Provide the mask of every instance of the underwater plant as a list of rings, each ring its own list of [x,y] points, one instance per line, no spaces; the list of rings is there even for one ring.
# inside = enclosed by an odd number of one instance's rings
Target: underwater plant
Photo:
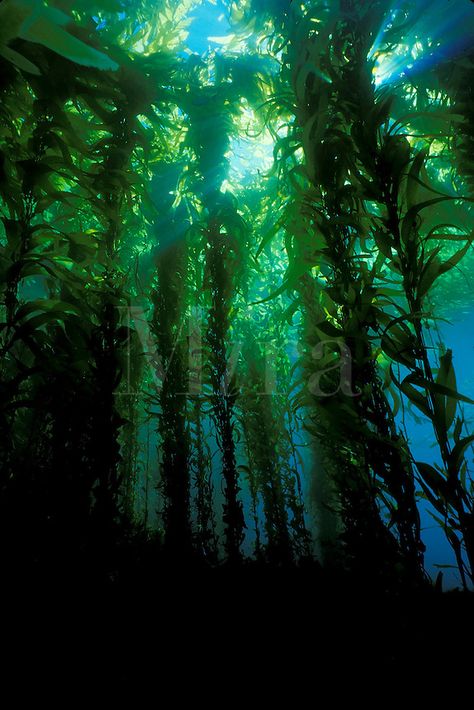
[[[471,473],[472,420],[469,382],[445,318],[469,310],[473,228],[473,55],[464,37],[452,37],[456,21],[472,28],[474,7],[452,10],[443,40],[441,7],[408,0],[272,1],[82,0],[0,1],[0,536],[4,563],[51,574],[66,567],[114,582],[144,566],[151,575],[169,569],[301,570],[360,581],[384,590],[429,588],[434,553],[427,521],[431,514],[452,550],[461,586],[472,587],[474,571],[474,503]]]

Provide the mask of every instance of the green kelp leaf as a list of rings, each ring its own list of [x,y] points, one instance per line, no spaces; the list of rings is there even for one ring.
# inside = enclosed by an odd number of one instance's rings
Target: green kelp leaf
[[[459,226],[452,223],[440,223],[433,227],[421,240],[423,242],[430,240],[451,241],[464,241],[469,237],[465,232],[456,234],[450,233],[437,233],[436,229],[437,230],[449,228],[459,230]]]
[[[406,244],[408,242],[414,226],[416,223],[417,218],[420,212],[428,207],[431,207],[442,202],[455,199],[454,197],[448,196],[442,196],[425,201],[417,204],[408,209],[403,218],[401,228],[401,236],[402,242]]]
[[[291,326],[293,323],[293,315],[297,312],[301,305],[299,300],[294,300],[285,310],[282,315],[286,322]]]
[[[464,421],[459,415],[456,419],[456,423],[454,429],[453,436],[455,443],[459,442],[461,434]]]
[[[472,240],[472,235],[468,240],[464,247],[459,250],[451,257],[447,261],[442,262],[437,255],[439,252],[439,247],[436,251],[436,254],[432,253],[423,270],[418,287],[418,297],[423,298],[429,290],[438,277],[443,274],[448,272],[458,264],[466,254],[471,246]]]
[[[272,240],[278,232],[282,225],[282,222],[276,222],[264,235],[259,245],[256,253],[254,258],[258,258],[259,256],[265,248]]]
[[[430,407],[430,403],[427,397],[412,386],[410,382],[412,376],[408,375],[401,383],[395,375],[392,365],[390,365],[390,376],[392,381],[400,391],[406,395],[412,404],[414,404],[426,416],[431,420],[433,420],[433,414]]]
[[[80,309],[72,304],[56,299],[37,299],[22,306],[17,310],[16,319],[17,321],[22,320],[34,313],[39,312],[48,312],[54,317],[58,317],[65,313],[78,315],[78,316],[82,315]]]
[[[413,339],[411,335],[398,328],[396,333],[390,334],[390,337],[386,332],[381,339],[381,347],[383,351],[391,360],[407,366],[411,368],[416,365],[416,361],[413,346]]]
[[[37,66],[28,60],[22,55],[9,47],[5,46],[0,46],[0,56],[2,56],[8,61],[19,69],[28,73],[35,75],[40,75],[40,71]]]
[[[384,389],[387,393],[392,398],[393,402],[392,409],[394,419],[400,410],[401,406],[401,400],[397,393],[396,388],[392,384],[390,380],[390,374],[388,368],[385,375],[389,376],[386,379],[386,383],[384,383]]]
[[[386,257],[390,260],[392,259],[392,252],[393,240],[388,232],[378,229],[374,231],[373,236],[376,245],[380,252]]]
[[[419,175],[430,149],[424,148],[416,154],[407,176],[406,196],[406,200],[408,211],[416,205],[416,199],[418,195],[419,182],[418,181]]]
[[[465,565],[463,560],[461,540],[458,537],[452,527],[444,525],[444,529],[445,533],[450,543],[455,555],[458,567],[458,569],[465,569]]]
[[[461,114],[456,114],[453,110],[451,114],[449,111],[445,112],[423,111],[411,111],[411,112],[404,114],[391,125],[390,130],[392,133],[397,127],[408,126],[417,118],[430,119],[437,119],[446,122],[462,122],[465,120]],[[400,31],[398,27],[396,31]]]
[[[316,325],[317,329],[327,336],[333,338],[342,338],[344,334],[335,324],[328,320],[326,320]]]
[[[416,317],[404,313],[403,315],[390,320],[385,329],[382,335],[381,342],[381,348],[390,359],[405,365],[412,369],[416,366],[415,348],[416,344],[413,334],[408,327],[405,321],[413,321]],[[385,320],[382,316],[381,320]]]
[[[36,209],[36,214],[41,214],[48,209],[55,203],[61,203],[74,208],[74,201],[78,202],[82,199],[80,196],[68,191],[48,190],[46,195],[37,200]]]
[[[397,184],[400,180],[401,175],[410,160],[411,148],[407,138],[403,135],[394,135],[386,134],[381,149],[381,156],[394,183]]]
[[[455,390],[436,382],[433,382],[419,375],[413,373],[407,376],[404,381],[406,381],[417,386],[425,389],[429,391],[434,395],[439,394],[448,397],[470,404],[474,404],[474,401],[466,396],[461,394]]]
[[[80,65],[105,70],[115,71],[120,67],[117,63],[104,54],[78,39],[55,23],[53,18],[40,15],[33,22],[29,23],[27,28],[23,28],[20,35],[23,39],[40,44],[73,62]]]
[[[433,420],[433,414],[430,407],[428,398],[417,390],[405,379],[400,385],[401,391],[407,396],[411,403],[415,405],[421,412],[431,420]]]
[[[422,497],[429,501],[435,510],[441,514],[445,514],[446,510],[446,504],[443,498],[439,496],[434,494],[429,486],[425,483],[423,479],[419,477],[418,480],[420,485],[423,492]],[[435,517],[430,510],[431,517]]]
[[[457,393],[456,377],[452,361],[452,350],[448,349],[446,353],[440,357],[440,365],[436,380],[437,384]],[[456,415],[457,402],[455,397],[446,396],[438,393],[435,397],[436,405],[444,418],[444,422],[446,431],[451,427]]]
[[[422,298],[429,290],[439,274],[439,269],[442,262],[438,256],[441,250],[440,245],[431,251],[426,261],[421,268],[421,273],[417,291],[420,298]],[[419,260],[422,264],[422,259]]]
[[[474,442],[474,435],[470,435],[461,439],[460,439],[451,452],[449,456],[449,471],[451,475],[456,474],[459,470],[463,460],[464,454],[466,449],[470,444]]]
[[[440,472],[431,465],[427,463],[416,461],[415,464],[424,482],[428,485],[431,490],[437,494],[441,494],[445,498],[447,498],[449,493],[447,480]]]

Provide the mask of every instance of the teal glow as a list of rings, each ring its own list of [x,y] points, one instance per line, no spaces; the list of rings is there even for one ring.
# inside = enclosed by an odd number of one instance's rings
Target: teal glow
[[[472,3],[467,0],[461,0],[456,3],[447,3],[443,0],[432,2],[421,0],[416,6],[409,21],[411,29],[405,34],[403,44],[397,46],[392,50],[386,51],[384,45],[385,34],[392,28],[394,22],[401,22],[400,14],[401,2],[396,5],[381,28],[375,39],[368,58],[375,60],[374,79],[376,86],[391,85],[407,79],[415,78],[428,72],[436,66],[463,53],[471,48],[474,29],[474,8]]]

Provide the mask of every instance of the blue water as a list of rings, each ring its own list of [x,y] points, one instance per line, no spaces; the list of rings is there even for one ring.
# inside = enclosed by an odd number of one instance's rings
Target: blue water
[[[467,313],[453,313],[450,324],[441,321],[438,326],[442,341],[453,350],[453,362],[456,373],[458,391],[474,400],[474,309]],[[453,569],[442,567],[444,582],[447,587],[459,586],[460,580],[453,552],[442,531],[429,514],[429,504],[421,504],[420,508],[423,531],[423,539],[427,547],[425,559],[428,573],[435,576],[440,568],[436,565],[453,565]],[[442,465],[430,423],[424,420],[417,423],[413,417],[408,415],[406,422],[412,450],[416,460]],[[466,419],[467,429],[464,433],[472,432],[472,425],[474,421],[474,406],[462,403],[460,408]],[[468,468],[472,475],[474,471],[474,452],[471,446],[466,453]]]
[[[230,31],[228,8],[219,0],[212,2],[207,0],[201,4],[188,16],[192,19],[192,23],[189,28],[189,35],[186,41],[186,46],[190,51],[201,55],[210,50],[219,48],[221,45],[217,42],[207,39],[210,37],[220,37],[228,35]]]

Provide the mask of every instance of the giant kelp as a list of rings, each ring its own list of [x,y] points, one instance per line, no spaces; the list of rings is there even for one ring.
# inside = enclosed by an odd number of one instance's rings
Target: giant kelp
[[[420,8],[408,1],[393,7],[385,0],[295,3],[255,2],[221,4],[230,33],[201,55],[186,51],[186,37],[201,3],[150,2],[48,3],[2,0],[0,14],[10,20],[9,31],[0,37],[1,90],[0,161],[2,310],[1,417],[4,439],[1,449],[1,529],[7,557],[21,565],[54,566],[59,556],[119,577],[121,553],[135,540],[157,553],[154,564],[232,566],[294,567],[313,558],[312,539],[325,565],[389,587],[426,585],[419,505],[429,506],[452,547],[464,586],[473,575],[473,499],[466,452],[472,441],[462,407],[472,401],[457,390],[452,351],[441,342],[437,353],[430,342],[444,280],[469,258],[472,239],[472,140],[471,59],[464,47],[437,56],[437,72],[408,70],[387,83],[377,81],[377,68],[384,57],[395,58]],[[438,460],[420,461],[403,415],[408,407],[430,424]],[[436,35],[425,44],[432,53]]]

